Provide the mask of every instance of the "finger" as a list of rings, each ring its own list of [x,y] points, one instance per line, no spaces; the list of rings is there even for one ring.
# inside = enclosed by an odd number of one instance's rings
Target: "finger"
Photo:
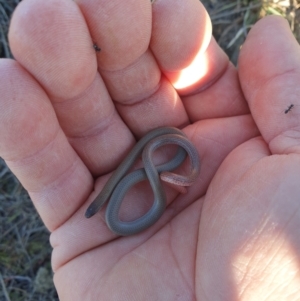
[[[299,81],[300,79],[300,49],[298,44],[292,34],[288,24],[283,18],[274,16],[265,18],[258,22],[250,32],[245,44],[242,49],[239,63],[240,69],[239,73],[243,90],[254,118],[264,138],[267,142],[272,153],[277,154],[296,152],[300,152],[299,135],[300,97]],[[294,106],[290,112],[284,113],[292,103]]]
[[[258,134],[252,119],[248,114],[244,116],[201,121],[187,127],[184,131],[195,146],[199,153],[201,165],[200,175],[196,182],[188,189],[188,193],[184,195],[180,195],[174,190],[165,186],[166,190],[168,207],[160,220],[148,229],[140,234],[137,239],[139,242],[144,241],[151,236],[198,198],[204,195],[209,184],[220,164],[233,148]],[[86,208],[101,190],[108,179],[109,175],[99,179],[94,191],[86,203],[71,219],[58,229],[51,234],[51,243],[54,248],[52,264],[53,264],[54,271],[80,254],[106,243],[116,237],[108,228],[105,223],[105,208],[90,219],[82,220]],[[140,183],[129,190],[124,199],[120,212],[120,216],[121,220],[134,220],[146,213],[153,203],[153,194],[148,183]],[[243,131],[237,131],[236,128],[243,128]],[[76,233],[76,236],[70,236],[69,233]],[[223,133],[226,128],[226,135]]]
[[[238,83],[236,73],[231,65],[228,65],[228,59],[213,40],[209,42],[211,38],[210,23],[206,11],[198,1],[155,1],[152,5],[153,31],[150,39],[149,32],[149,25],[145,30],[145,24],[139,24],[140,17],[135,18],[137,22],[132,26],[130,14],[124,14],[123,11],[135,11],[135,6],[131,7],[131,2],[114,1],[119,4],[109,11],[111,17],[115,15],[117,22],[107,22],[107,5],[110,9],[113,4],[105,4],[98,2],[96,7],[94,1],[87,1],[79,0],[78,2],[87,20],[91,20],[89,24],[95,40],[104,41],[103,45],[109,50],[99,62],[100,71],[109,89],[110,93],[118,105],[118,109],[123,118],[132,130],[140,136],[156,125],[168,125],[181,126],[189,122],[177,93],[169,83],[170,80],[175,86],[174,79],[181,74],[181,70],[191,64],[193,70],[188,70],[188,77],[194,74],[201,75],[195,82],[189,82],[190,89],[181,89],[181,93],[195,93],[199,90],[203,90],[217,81],[224,72],[226,80],[214,85],[208,93],[198,93],[189,97],[184,103],[193,122],[203,118],[238,115],[247,113],[247,106],[242,97]],[[151,53],[148,51],[143,52],[145,45],[139,47],[140,51],[129,60],[127,53],[137,44],[135,39],[137,27],[145,32],[144,37],[145,44],[150,40]],[[119,53],[125,52],[128,61],[127,65],[122,65],[122,56],[116,56],[114,61],[109,57],[114,55],[113,47],[120,47]],[[111,39],[110,33],[122,30],[123,34],[119,36],[118,43]],[[149,14],[142,10],[139,15],[145,20],[149,21]],[[116,69],[115,64],[119,57],[121,69]],[[187,22],[185,15],[189,15],[194,22]],[[162,68],[169,81],[161,74],[159,68]],[[205,72],[201,72],[203,63],[205,63]],[[128,33],[123,31],[128,28],[132,30]],[[126,39],[126,49],[122,38]],[[186,11],[182,15],[181,7]],[[198,104],[203,101],[203,108]],[[154,52],[155,60],[150,54]],[[212,95],[211,91],[219,91]],[[165,27],[166,22],[171,25]],[[155,62],[159,61],[159,67]]]
[[[161,77],[161,73],[154,57],[149,49],[152,25],[151,20],[152,10],[150,1],[138,0],[123,1],[119,0],[108,1],[76,0],[87,21],[93,38],[101,46],[101,52],[98,56],[99,70],[105,82],[122,118],[130,128],[137,136],[141,136],[153,128],[165,125],[180,127],[188,123],[188,118],[179,97],[170,84],[165,78]]]
[[[38,211],[47,227],[52,231],[60,225],[75,212],[78,207],[86,200],[92,189],[93,180],[88,170],[68,142],[60,127],[53,109],[47,95],[31,75],[16,62],[11,60],[0,60],[0,92],[1,96],[0,103],[0,155],[5,160],[9,167],[28,191]]]
[[[134,142],[134,138],[117,113],[103,82],[97,71],[97,61],[92,39],[81,11],[73,1],[61,0],[40,1],[36,0],[25,0],[20,3],[13,16],[9,34],[11,48],[15,57],[40,83],[50,97],[61,125],[71,144],[94,175],[107,172],[117,165]]]
[[[87,27],[83,17],[77,5],[70,1],[51,0],[46,2],[35,0],[27,0],[21,2],[17,7],[14,13],[9,31],[9,41],[14,56],[41,84],[51,98],[61,99],[72,98],[77,96],[87,89],[93,81],[97,71],[96,57],[91,38]]]
[[[232,64],[228,62],[228,58],[218,45],[211,35],[211,23],[208,15],[202,4],[196,0],[183,1],[179,0],[174,1],[170,0],[165,1],[157,0],[153,2],[153,29],[151,43],[151,48],[160,67],[165,75],[177,90],[181,96],[190,120],[195,121],[202,119],[239,115],[247,113],[248,109],[239,85],[236,71]]]

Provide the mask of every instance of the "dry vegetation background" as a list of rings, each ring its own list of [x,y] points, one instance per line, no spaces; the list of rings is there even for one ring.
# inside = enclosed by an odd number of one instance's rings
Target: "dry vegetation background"
[[[51,248],[48,241],[49,235],[37,214],[28,196],[18,181],[5,165],[4,161],[0,157],[0,301],[43,301],[58,300],[52,281],[52,273],[50,264]],[[210,14],[214,28],[214,35],[217,41],[226,52],[234,64],[236,64],[240,48],[253,24],[260,18],[268,14],[283,15],[289,22],[296,38],[300,42],[300,1],[293,0],[275,1],[268,1],[226,0],[222,1],[216,0],[204,0],[203,2]],[[7,40],[7,32],[11,15],[19,0],[0,0],[0,58],[7,57],[12,57]]]

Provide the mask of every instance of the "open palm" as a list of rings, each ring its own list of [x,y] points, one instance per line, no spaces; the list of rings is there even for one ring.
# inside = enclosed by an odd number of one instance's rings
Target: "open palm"
[[[10,29],[10,44],[16,60],[0,60],[0,154],[28,191],[40,215],[52,234],[54,281],[61,300],[300,300],[300,210],[299,108],[300,50],[285,21],[278,17],[270,17],[262,20],[252,29],[242,50],[237,71],[211,36],[211,25],[208,16],[199,0],[157,0],[152,3],[144,0],[113,1],[23,0],[15,12]],[[158,126],[175,126],[183,129],[198,150],[201,161],[200,177],[184,196],[171,189],[167,188],[168,206],[162,218],[148,230],[130,237],[118,237],[109,231],[103,220],[103,210],[89,220],[84,217],[84,212],[124,156],[141,136]],[[149,186],[144,183],[133,188],[126,197],[127,205],[122,212],[123,218],[134,219],[146,211],[153,198]],[[98,178],[95,191],[93,178]]]

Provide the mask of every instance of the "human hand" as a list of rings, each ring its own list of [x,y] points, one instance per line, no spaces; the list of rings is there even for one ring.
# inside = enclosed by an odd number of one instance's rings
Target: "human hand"
[[[264,19],[253,28],[242,50],[238,73],[211,37],[211,25],[205,10],[197,0],[181,1],[155,1],[151,6],[150,1],[81,1],[53,0],[49,1],[23,0],[15,12],[10,29],[10,42],[16,61],[1,60],[0,154],[28,191],[45,224],[52,233],[54,281],[61,300],[253,300],[299,298],[299,205],[297,140],[298,110],[298,47],[284,19],[273,17]],[[169,206],[160,220],[145,232],[129,237],[117,237],[107,229],[101,212],[89,220],[83,218],[86,208],[101,189],[112,171],[138,138],[151,129],[163,125],[182,127],[198,150],[202,163],[200,177],[186,195],[179,195],[171,189],[167,190]],[[141,215],[152,200],[148,186],[139,185],[128,193],[129,204],[122,213],[130,219]],[[100,176],[93,193],[93,176]],[[290,104],[296,104],[290,113],[283,114]],[[197,67],[183,71],[191,62]],[[95,53],[93,42],[102,49]]]

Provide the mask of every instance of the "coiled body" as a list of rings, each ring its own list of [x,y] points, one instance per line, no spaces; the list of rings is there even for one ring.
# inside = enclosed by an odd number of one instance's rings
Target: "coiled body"
[[[184,186],[191,186],[199,174],[200,166],[199,157],[196,149],[187,138],[183,132],[178,129],[170,127],[162,127],[151,131],[147,134],[137,143],[119,166],[114,172],[100,193],[87,209],[85,216],[88,218],[92,216],[110,199],[106,210],[106,222],[111,231],[119,235],[125,236],[138,233],[152,226],[162,215],[166,207],[166,197],[161,180],[175,185]],[[126,193],[131,187],[139,182],[148,179],[152,188],[154,195],[154,201],[152,206],[146,214],[136,220],[128,222],[121,221],[118,216],[123,199]],[[152,161],[152,154],[159,147],[170,144],[175,144],[180,147],[175,157],[168,162],[158,166],[155,166]],[[191,166],[190,175],[184,176],[172,173],[171,171],[177,168],[184,160],[187,153],[189,157]],[[127,173],[135,162],[142,154],[144,168],[136,170],[128,174]]]

